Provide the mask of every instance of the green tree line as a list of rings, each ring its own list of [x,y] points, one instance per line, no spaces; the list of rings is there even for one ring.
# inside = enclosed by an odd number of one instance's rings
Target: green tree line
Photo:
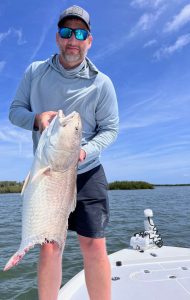
[[[151,184],[143,181],[115,181],[108,184],[109,191],[110,190],[122,190],[141,189],[152,189],[155,187]],[[24,182],[8,181],[0,181],[0,193],[20,193],[22,189],[23,183]]]
[[[126,190],[143,189],[153,189],[154,187],[154,185],[143,181],[116,181],[109,183],[109,189],[112,190]]]
[[[20,193],[22,189],[23,183],[24,182],[8,181],[0,181],[0,193]]]
[[[159,186],[190,186],[190,184],[165,184],[155,185],[147,182],[141,181],[115,181],[108,184],[109,191],[110,190],[125,190],[144,189],[154,189],[154,187]],[[23,183],[24,182],[10,181],[0,181],[0,193],[20,193],[22,189]]]

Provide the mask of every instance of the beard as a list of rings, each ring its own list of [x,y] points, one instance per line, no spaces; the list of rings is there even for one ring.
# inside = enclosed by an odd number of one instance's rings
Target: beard
[[[64,53],[66,52],[63,53],[62,51],[62,56],[64,57],[65,61],[72,63],[73,62],[77,62],[83,59],[81,55],[80,54],[74,55]]]
[[[71,63],[75,63],[82,62],[84,59],[87,53],[87,50],[85,51],[81,49],[78,50],[80,51],[76,54],[68,54],[65,49],[63,50],[64,49],[60,49],[60,53],[62,57],[63,57],[66,62]]]

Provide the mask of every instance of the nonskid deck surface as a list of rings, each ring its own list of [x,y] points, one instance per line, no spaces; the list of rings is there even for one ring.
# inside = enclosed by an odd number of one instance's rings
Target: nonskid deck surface
[[[164,300],[168,299],[177,300],[190,300],[190,249],[175,247],[161,247],[163,248],[149,249],[142,253],[135,250],[126,249],[116,252],[109,256],[112,267],[112,300],[135,300],[139,299],[144,300]],[[84,273],[82,270],[66,284],[60,291],[58,300],[89,300],[84,281]]]

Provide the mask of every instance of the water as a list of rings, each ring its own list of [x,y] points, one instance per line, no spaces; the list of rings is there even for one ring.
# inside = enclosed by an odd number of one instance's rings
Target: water
[[[107,246],[109,254],[125,247],[129,247],[130,238],[134,233],[144,230],[143,220],[144,220],[143,212],[145,208],[151,208],[154,213],[154,221],[163,239],[165,245],[171,246],[190,247],[190,241],[189,237],[190,231],[190,187],[158,187],[153,190],[112,191],[109,192],[110,200],[111,218],[111,222],[107,232]],[[37,275],[36,271],[39,252],[38,245],[27,254],[18,266],[6,272],[0,271],[0,300],[7,300],[11,299],[24,300],[37,300]],[[21,199],[19,194],[2,194],[0,198],[0,270],[2,270],[5,264],[10,257],[18,248],[20,242],[21,222]],[[63,259],[63,284],[81,270],[82,266],[82,259],[75,233],[69,232]]]

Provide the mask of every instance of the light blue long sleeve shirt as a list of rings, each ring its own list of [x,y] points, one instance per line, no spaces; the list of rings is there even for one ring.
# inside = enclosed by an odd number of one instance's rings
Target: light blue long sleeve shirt
[[[87,57],[77,68],[69,70],[64,69],[59,61],[57,54],[47,60],[33,63],[28,67],[19,85],[12,103],[10,107],[9,119],[13,124],[28,130],[32,130],[33,147],[35,153],[40,136],[39,131],[34,128],[35,115],[47,111],[57,111],[61,108],[66,116],[73,111],[79,112],[82,122],[82,138],[81,147],[86,153],[86,157],[84,161],[78,164],[78,174],[85,172],[101,164],[99,158],[102,150],[112,143],[116,139],[118,132],[118,122],[119,124],[117,99],[113,85],[110,79],[96,68]]]

